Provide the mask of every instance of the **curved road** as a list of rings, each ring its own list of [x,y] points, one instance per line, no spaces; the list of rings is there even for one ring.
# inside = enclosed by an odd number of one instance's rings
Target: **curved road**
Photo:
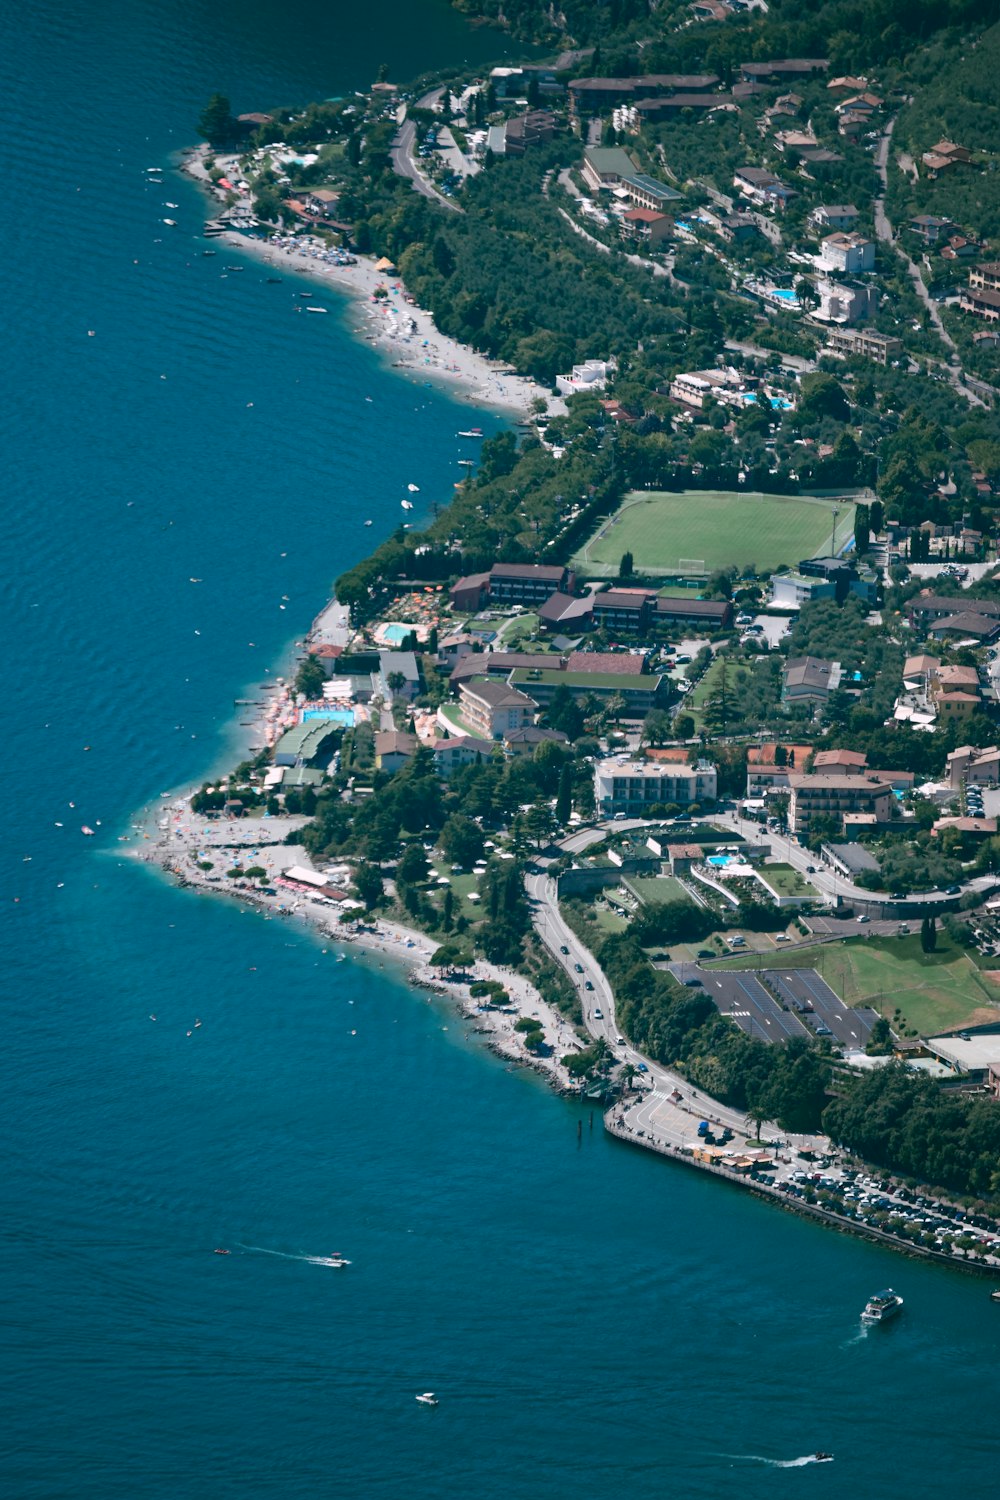
[[[450,210],[462,212],[458,205],[438,191],[419,170],[414,154],[416,127],[412,120],[404,118],[390,148],[390,157],[394,172],[401,177],[409,179],[413,188],[422,195],[439,203]],[[442,92],[441,88],[429,92],[416,101],[415,107],[433,110]]]
[[[879,143],[873,160],[881,182],[882,192],[874,200],[874,224],[877,238],[890,246],[903,260],[918,297],[927,311],[933,327],[949,352],[949,363],[940,362],[940,367],[957,393],[963,396],[970,404],[982,407],[985,403],[964,383],[965,375],[960,363],[957,346],[944,325],[937,305],[928,293],[918,266],[905,252],[895,235],[892,224],[885,211],[885,197],[887,190],[887,166],[892,136],[896,121],[894,117],[888,122]]]
[[[737,1138],[736,1147],[746,1140],[745,1114],[695,1091],[688,1080],[649,1059],[632,1046],[619,1041],[613,992],[603,971],[590,952],[560,916],[555,881],[545,872],[529,873],[525,882],[528,895],[534,904],[534,926],[548,949],[580,991],[586,1029],[594,1039],[603,1038],[618,1061],[638,1068],[645,1066],[645,1076],[652,1086],[628,1112],[633,1124],[633,1111],[640,1110],[646,1127],[655,1128],[655,1137],[677,1145],[695,1140],[697,1121],[703,1117],[731,1129]],[[593,986],[592,992],[582,988],[588,980]]]

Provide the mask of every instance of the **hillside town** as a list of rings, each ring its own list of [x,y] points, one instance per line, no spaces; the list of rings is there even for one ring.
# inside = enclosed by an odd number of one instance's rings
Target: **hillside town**
[[[763,57],[691,71],[599,71],[594,50],[403,87],[379,77],[366,97],[233,118],[226,103],[198,161],[221,206],[205,233],[247,232],[265,254],[293,247],[335,263],[379,255],[372,307],[398,324],[413,310],[543,390],[514,432],[461,431],[470,455],[445,507],[417,516],[337,581],[337,599],[315,621],[291,677],[266,698],[247,761],[194,796],[194,811],[221,825],[288,823],[296,860],[280,869],[195,861],[212,882],[322,908],[349,929],[387,918],[435,939],[438,974],[459,979],[477,956],[525,976],[577,1031],[563,1062],[576,1088],[610,1105],[609,1128],[944,1255],[973,1260],[997,1248],[995,1157],[983,1140],[1000,1140],[1000,614],[996,525],[1000,453],[994,365],[1000,302],[999,222],[956,212],[962,181],[996,169],[992,145],[934,137],[909,150],[916,106],[898,69],[846,71],[828,57]],[[927,1138],[873,1139],[865,1123],[888,1097],[901,1112],[926,1110],[957,1143],[947,1163]],[[691,5],[697,31],[725,37],[738,7]],[[769,1121],[773,1141],[800,1141],[775,1180],[761,1150]],[[550,1044],[527,1012],[516,1022],[525,1056],[543,1057]],[[577,295],[542,266],[547,246],[578,266]],[[855,1190],[853,1159],[877,1165],[886,1201]],[[691,1084],[722,1111],[691,1139]],[[905,1206],[916,1188],[937,1193],[934,1223]],[[981,1218],[979,1239],[946,1221],[966,1211]],[[504,324],[477,301],[472,261]],[[497,260],[495,226],[507,226],[510,267]],[[543,329],[525,332],[551,287]],[[832,1177],[801,1171],[801,1159],[825,1162]]]

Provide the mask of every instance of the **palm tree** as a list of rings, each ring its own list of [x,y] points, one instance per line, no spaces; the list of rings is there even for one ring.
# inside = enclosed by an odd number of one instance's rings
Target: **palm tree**
[[[627,701],[623,693],[617,691],[608,699],[605,710],[608,717],[614,721],[617,726],[622,715],[626,710],[628,706]]]
[[[398,671],[389,672],[386,682],[394,698],[402,689],[405,685],[406,681],[404,674]]]

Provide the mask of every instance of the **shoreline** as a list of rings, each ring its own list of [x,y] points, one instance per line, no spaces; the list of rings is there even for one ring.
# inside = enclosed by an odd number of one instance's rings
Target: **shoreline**
[[[446,981],[427,962],[440,941],[398,922],[373,915],[358,926],[340,923],[336,904],[303,886],[273,890],[278,871],[312,863],[302,846],[284,844],[284,831],[308,820],[289,817],[209,820],[191,813],[189,797],[179,795],[160,805],[159,833],[147,835],[148,848],[134,846],[128,853],[199,894],[233,896],[268,919],[300,918],[314,935],[339,947],[338,962],[352,949],[357,963],[373,957],[381,969],[395,961],[411,986],[451,998],[468,1036],[484,1035],[488,1048],[511,1066],[529,1067],[562,1094],[579,1099],[585,1096],[558,1059],[584,1045],[574,1027],[521,976],[476,959],[467,982]],[[337,265],[326,259],[328,246],[310,236],[277,236],[265,241],[234,230],[214,237],[267,263],[328,284],[358,301],[369,326],[352,330],[385,354],[398,353],[391,367],[412,378],[421,376],[461,387],[460,398],[501,410],[526,412],[536,395],[551,403],[551,394],[522,377],[510,376],[474,351],[438,333],[430,314],[415,307],[398,276],[388,281],[370,257],[358,257],[354,265]],[[646,1090],[603,1115],[605,1130],[626,1142],[705,1170],[786,1210],[902,1253],[969,1272],[997,1276],[997,1265],[938,1254],[786,1196],[772,1186],[693,1158],[675,1145],[656,1141],[627,1120],[632,1111],[653,1102]],[[268,870],[270,893],[197,867],[209,833],[214,849],[231,851],[243,849]],[[294,710],[287,682],[255,713],[254,737],[271,746]],[[339,634],[342,611],[331,597],[315,617],[304,639],[305,648]],[[501,1010],[481,1007],[468,988],[477,978],[499,981],[508,991],[514,1004]],[[542,1023],[546,1056],[529,1053],[514,1022],[530,1014]],[[204,147],[183,157],[179,166],[216,202],[215,193],[202,168]],[[390,295],[375,299],[375,289],[384,286]]]
[[[794,1215],[806,1218],[846,1235],[868,1240],[898,1254],[969,1274],[998,1279],[997,1261],[975,1260],[962,1256],[947,1255],[937,1250],[909,1242],[876,1227],[848,1219],[819,1205],[790,1199],[769,1182],[759,1179],[751,1179],[733,1172],[722,1166],[698,1160],[676,1146],[656,1141],[639,1132],[627,1120],[629,1107],[614,1106],[603,1113],[603,1124],[606,1131],[626,1145],[653,1152],[683,1166],[704,1172]]]
[[[537,1072],[558,1093],[577,1098],[581,1093],[560,1060],[567,1052],[581,1049],[582,1043],[571,1022],[546,1002],[528,980],[514,971],[477,958],[462,981],[447,980],[428,963],[439,943],[435,938],[374,912],[353,925],[340,922],[338,907],[326,898],[272,885],[291,865],[308,866],[312,863],[302,846],[285,844],[285,834],[309,820],[299,817],[211,820],[191,812],[189,794],[179,794],[144,810],[141,821],[147,832],[121,853],[158,870],[176,885],[203,895],[229,897],[258,912],[266,920],[299,920],[318,939],[327,939],[347,957],[352,949],[355,962],[377,955],[381,970],[393,963],[402,967],[409,985],[449,998],[462,1021],[475,1023],[465,1034],[488,1037],[487,1047],[504,1061]],[[268,871],[268,883],[274,894],[199,868],[199,856],[225,855],[212,870],[240,857],[240,851]],[[470,984],[484,979],[502,982],[511,998],[511,1006],[500,1009],[483,1007],[470,993]],[[514,1023],[523,1016],[534,1016],[542,1023],[546,1051],[539,1056],[528,1051]]]
[[[316,236],[271,230],[266,240],[238,230],[228,230],[211,240],[246,252],[266,265],[327,284],[357,303],[368,325],[352,328],[353,335],[377,348],[403,378],[420,376],[430,383],[440,383],[455,399],[502,412],[527,416],[533,401],[541,398],[552,415],[565,411],[563,399],[546,387],[438,331],[431,313],[416,306],[399,275],[377,271],[374,257],[351,252],[355,265],[339,265],[322,258],[330,248]],[[181,154],[176,168],[200,187],[211,205],[218,205],[218,196],[203,167],[205,148],[198,147]],[[377,300],[373,294],[377,288],[384,287],[389,295]],[[237,159],[215,157],[217,162]]]

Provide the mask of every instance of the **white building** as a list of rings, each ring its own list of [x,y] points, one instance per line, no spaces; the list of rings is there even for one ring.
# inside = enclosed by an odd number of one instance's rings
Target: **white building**
[[[613,362],[607,362],[594,359],[573,367],[568,375],[556,375],[556,385],[559,392],[564,395],[570,395],[582,391],[594,391],[605,387],[609,375],[614,372],[615,366]]]
[[[640,815],[654,803],[675,804],[683,807],[696,803],[714,802],[717,794],[717,777],[715,765],[701,760],[696,766],[666,762],[642,762],[620,757],[598,763],[595,769],[595,799],[602,816],[618,814]]]
[[[819,279],[816,284],[816,290],[820,300],[819,305],[811,314],[812,319],[826,323],[851,324],[873,316],[877,309],[877,293],[875,288],[854,283],[836,283]]]
[[[743,405],[742,394],[745,389],[744,377],[732,367],[678,373],[670,385],[670,395],[672,399],[686,406],[701,409],[708,398],[712,398],[723,404]]]
[[[821,241],[820,253],[816,262],[820,269],[847,274],[856,274],[873,270],[875,266],[875,243],[856,233],[837,232],[828,236]]]
[[[821,205],[814,209],[809,216],[810,222],[821,229],[852,231],[859,216],[857,208],[852,204],[845,205]]]

